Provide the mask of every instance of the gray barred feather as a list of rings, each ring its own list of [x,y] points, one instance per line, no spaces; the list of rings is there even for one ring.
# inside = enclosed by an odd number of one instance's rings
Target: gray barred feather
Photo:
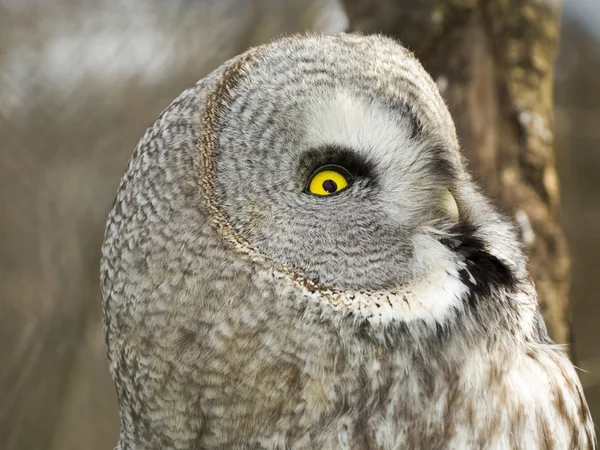
[[[550,342],[537,307],[536,295],[513,226],[480,193],[465,170],[452,119],[431,78],[408,51],[387,37],[296,36],[253,49],[230,61],[176,99],[147,132],[133,154],[108,220],[101,269],[107,351],[119,398],[121,417],[120,450],[172,449],[595,449],[594,427],[575,370],[562,350]],[[356,177],[346,190],[330,197],[315,197],[304,190],[314,168],[333,163],[355,168]],[[458,219],[440,199],[449,192],[457,205]]]

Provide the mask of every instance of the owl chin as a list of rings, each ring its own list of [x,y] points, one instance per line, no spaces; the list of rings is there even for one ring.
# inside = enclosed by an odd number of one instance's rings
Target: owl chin
[[[440,267],[437,271],[433,272],[410,287],[404,287],[383,291],[368,292],[349,290],[333,290],[325,288],[320,288],[309,280],[299,277],[294,277],[289,280],[311,301],[315,301],[325,304],[328,308],[345,313],[349,311],[354,315],[367,321],[374,325],[384,325],[394,322],[410,322],[418,320],[431,324],[442,323],[447,316],[464,307],[469,296],[470,288],[463,283],[459,270],[451,267]],[[279,271],[273,271],[275,277],[285,277],[286,275]]]
[[[384,326],[393,323],[405,323],[417,321],[433,326],[445,322],[450,317],[477,303],[478,299],[500,291],[516,291],[519,283],[514,274],[502,260],[490,252],[483,240],[478,237],[478,228],[467,222],[460,222],[435,237],[430,233],[415,238],[415,254],[427,268],[412,281],[401,286],[393,286],[380,290],[338,289],[320,285],[318,274],[304,275],[279,263],[276,268],[270,267],[271,277],[286,280],[294,291],[300,291],[308,301],[316,302],[334,311],[338,311],[345,315],[349,313],[374,325]],[[268,259],[260,258],[262,263],[268,263]]]

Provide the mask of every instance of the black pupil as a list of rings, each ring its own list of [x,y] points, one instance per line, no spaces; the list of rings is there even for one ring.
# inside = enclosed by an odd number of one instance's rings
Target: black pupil
[[[337,184],[332,180],[328,179],[323,182],[322,186],[325,191],[329,193],[333,193],[337,191]]]

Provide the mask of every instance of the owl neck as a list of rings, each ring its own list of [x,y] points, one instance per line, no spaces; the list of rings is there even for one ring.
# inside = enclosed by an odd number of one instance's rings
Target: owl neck
[[[508,421],[523,399],[507,402],[506,383],[517,387],[529,376],[545,373],[540,361],[547,361],[557,374],[564,373],[563,361],[551,355],[552,349],[541,347],[529,349],[516,343],[500,342],[484,338],[476,339],[457,328],[427,340],[415,330],[395,330],[413,335],[389,338],[387,347],[373,341],[368,334],[345,328],[334,334],[329,326],[318,323],[299,325],[293,321],[286,321],[255,337],[240,329],[212,346],[213,353],[201,360],[174,366],[168,379],[129,393],[126,407],[122,409],[122,440],[119,450],[143,450],[155,448],[233,448],[246,446],[270,448],[300,443],[306,438],[313,448],[339,448],[340,433],[345,432],[351,448],[361,448],[365,441],[388,431],[392,440],[402,435],[417,448],[435,448],[435,436],[440,439],[441,431],[468,424],[468,416],[484,398],[491,405],[489,410]],[[193,374],[184,369],[184,365],[195,368]],[[535,357],[527,356],[526,351],[535,352]]]

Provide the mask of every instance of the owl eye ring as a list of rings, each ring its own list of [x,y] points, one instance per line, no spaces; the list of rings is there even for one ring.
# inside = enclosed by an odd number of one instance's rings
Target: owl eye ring
[[[347,188],[350,184],[352,180],[352,176],[348,170],[341,166],[335,165],[326,165],[316,169],[310,177],[305,190],[308,193],[319,196],[328,196],[339,193]]]

